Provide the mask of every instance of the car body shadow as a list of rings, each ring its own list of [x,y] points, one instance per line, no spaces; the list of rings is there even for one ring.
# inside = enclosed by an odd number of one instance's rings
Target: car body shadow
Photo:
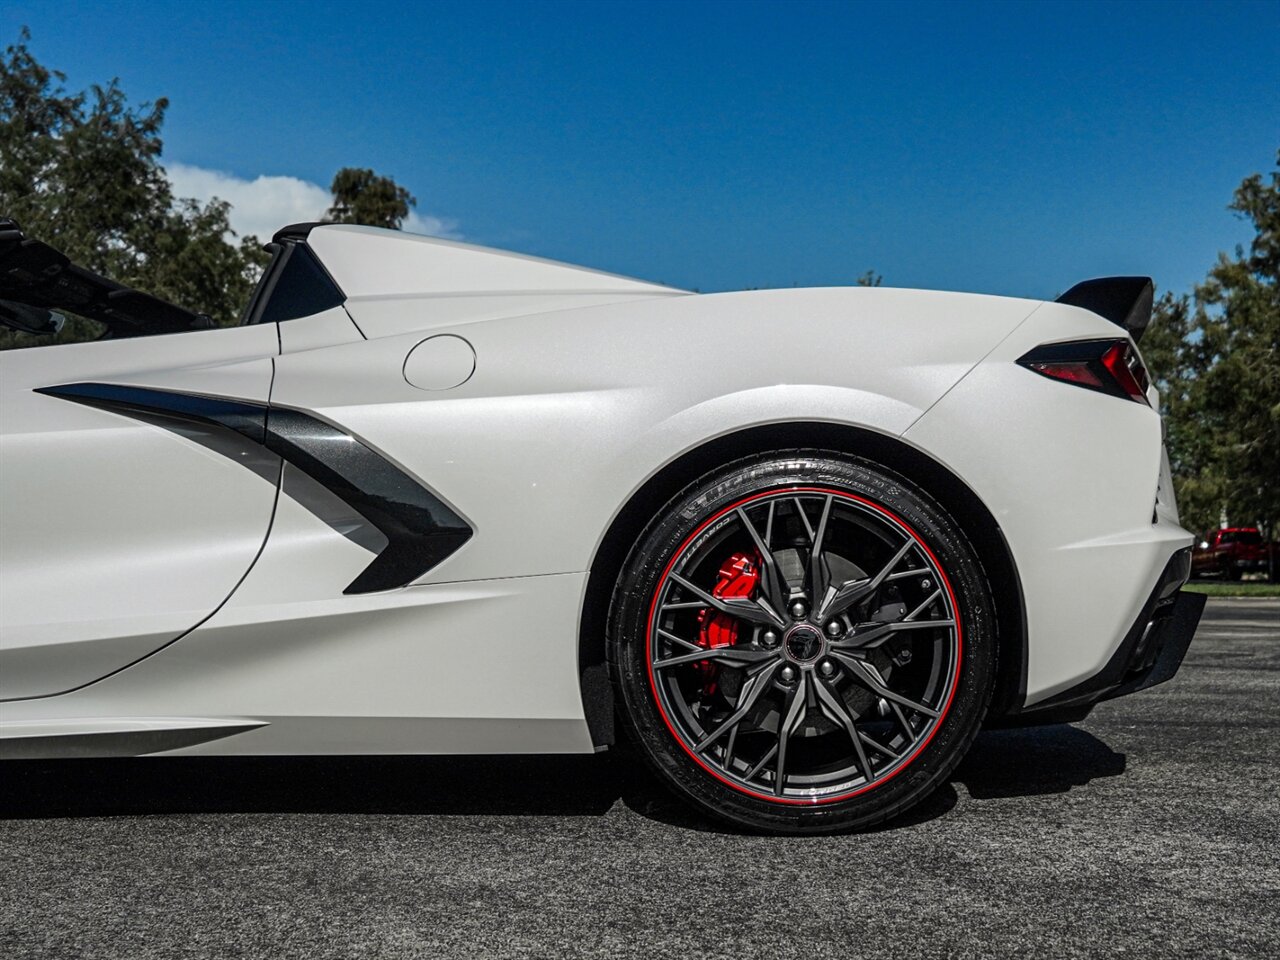
[[[620,796],[612,766],[596,756],[272,756],[268,757],[148,757],[112,759],[12,760],[0,764],[0,818],[212,813],[403,814],[438,815],[602,815]]]
[[[982,801],[1005,798],[1058,795],[1101,778],[1119,776],[1126,771],[1126,758],[1089,732],[1063,723],[1038,727],[985,731],[979,734],[969,752],[947,782],[907,812],[867,832],[894,831],[934,820],[949,813],[960,800],[955,784],[960,784],[972,800]],[[744,832],[701,816],[650,779],[648,784],[639,781],[622,799],[633,809],[653,819],[681,827],[725,833]]]
[[[670,794],[627,750],[610,756],[374,757],[189,757],[6,761],[0,765],[0,819],[237,813],[375,814],[489,816],[602,816],[619,802],[641,816],[687,829],[733,832],[730,828],[701,816]],[[1094,736],[1073,726],[984,732],[953,777],[975,799],[1060,793],[1098,777],[1122,774],[1126,761]],[[950,782],[925,801],[884,828],[895,829],[943,816],[958,802],[954,786]]]
[[[1116,752],[1088,731],[1065,723],[1045,726],[986,731],[979,736],[951,779],[963,785],[971,797],[976,800],[1058,794],[1086,785],[1095,779],[1119,776],[1126,771],[1126,755]]]

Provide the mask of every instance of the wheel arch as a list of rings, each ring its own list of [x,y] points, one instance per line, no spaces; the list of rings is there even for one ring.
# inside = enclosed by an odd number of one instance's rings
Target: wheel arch
[[[707,441],[677,458],[647,478],[615,516],[593,555],[579,620],[579,676],[584,712],[593,743],[599,749],[614,742],[614,699],[606,662],[606,628],[612,592],[631,548],[653,515],[681,489],[715,468],[744,457],[780,449],[811,447],[868,458],[911,479],[944,507],[961,526],[974,547],[988,577],[996,609],[998,648],[997,679],[988,718],[995,719],[1014,711],[1026,697],[1027,625],[1020,579],[1012,553],[995,517],[972,489],[945,466],[904,441],[863,428],[823,422],[795,421],[747,428]]]

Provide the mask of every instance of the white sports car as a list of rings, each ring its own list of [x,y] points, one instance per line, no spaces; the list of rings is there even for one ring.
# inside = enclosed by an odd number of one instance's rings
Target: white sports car
[[[710,813],[751,828],[794,832],[864,827],[897,815],[946,780],[982,725],[1079,720],[1096,702],[1170,679],[1194,634],[1204,599],[1178,591],[1188,576],[1192,537],[1178,525],[1154,391],[1135,345],[1151,313],[1147,278],[1089,280],[1054,302],[882,288],[797,289],[702,295],[510,253],[370,228],[307,224],[283,228],[241,326],[228,328],[87,271],[7,221],[0,222],[0,322],[31,334],[55,330],[68,311],[102,325],[101,339],[0,353],[0,756],[41,757],[159,754],[592,753],[628,738],[672,789]]]

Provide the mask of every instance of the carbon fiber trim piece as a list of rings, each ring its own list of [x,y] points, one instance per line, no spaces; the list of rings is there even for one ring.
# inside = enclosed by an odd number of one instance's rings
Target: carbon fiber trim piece
[[[266,450],[310,477],[346,504],[386,538],[386,545],[343,593],[362,594],[398,588],[413,582],[460,548],[474,533],[468,523],[417,481],[354,436],[305,412],[245,401],[155,389],[99,383],[76,383],[36,389],[36,392],[143,420],[189,437],[189,424],[219,428],[239,442],[235,446],[204,444],[238,462],[246,462],[233,449],[254,453],[253,462]]]

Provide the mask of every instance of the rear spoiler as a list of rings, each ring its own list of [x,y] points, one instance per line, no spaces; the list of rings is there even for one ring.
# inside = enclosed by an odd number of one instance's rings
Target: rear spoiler
[[[1056,302],[1079,307],[1089,310],[1125,329],[1136,343],[1140,340],[1151,319],[1155,285],[1150,277],[1108,277],[1087,280],[1077,284],[1057,298]]]
[[[27,237],[15,220],[0,217],[0,324],[33,333],[52,333],[59,329],[60,320],[53,315],[56,310],[64,309],[105,324],[110,339],[175,332],[213,327],[210,318],[108,279],[73,263],[63,254],[45,243]]]

